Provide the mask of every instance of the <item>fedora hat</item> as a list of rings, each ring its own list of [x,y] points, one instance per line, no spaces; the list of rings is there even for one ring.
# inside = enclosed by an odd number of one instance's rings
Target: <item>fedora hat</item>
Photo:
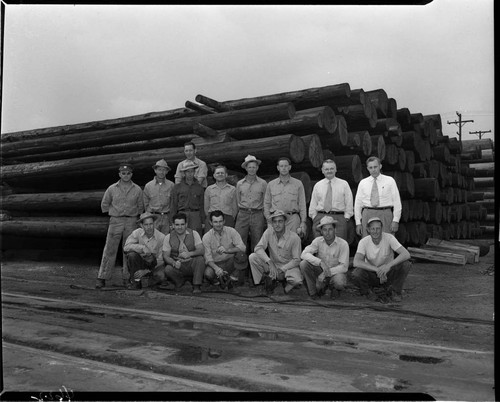
[[[271,213],[270,217],[270,221],[271,220],[276,217],[283,216],[284,216],[286,221],[287,217],[286,213],[280,210],[275,210],[275,211]]]
[[[162,159],[158,161],[151,167],[154,169],[158,167],[162,167],[167,169],[169,172],[171,169],[167,163],[164,159]]]
[[[152,218],[154,221],[158,219],[158,216],[149,212],[145,212],[141,214],[139,220],[138,218],[137,223],[142,223],[145,219],[150,218]]]
[[[198,168],[198,164],[190,160],[182,162],[181,162],[182,164],[180,168],[180,171],[185,171],[190,169],[194,169]]]
[[[318,229],[322,229],[320,228],[325,225],[332,224],[335,226],[339,222],[330,216],[325,216],[323,217],[322,217],[318,225],[317,226]]]
[[[247,155],[245,158],[244,162],[241,164],[242,168],[244,168],[245,169],[247,164],[250,162],[255,162],[259,165],[260,165],[262,161],[256,158],[255,156],[251,155]]]

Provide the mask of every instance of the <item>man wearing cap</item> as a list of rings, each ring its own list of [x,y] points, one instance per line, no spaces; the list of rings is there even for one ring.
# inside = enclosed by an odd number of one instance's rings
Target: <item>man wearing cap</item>
[[[136,218],[144,211],[143,197],[143,193],[140,187],[132,181],[133,168],[130,164],[126,163],[119,164],[119,181],[109,186],[104,193],[101,203],[101,209],[103,213],[107,213],[110,217],[105,246],[103,252],[99,271],[97,277],[96,288],[101,288],[105,286],[105,281],[111,279],[115,263],[120,241],[124,244],[129,235],[137,228]],[[124,282],[128,282],[128,276],[127,261],[125,255],[123,255],[123,265],[122,278]]]
[[[172,216],[182,211],[187,217],[187,226],[191,229],[196,230],[201,236],[203,233],[203,229],[205,217],[204,206],[204,189],[195,177],[195,172],[197,165],[191,161],[186,161],[181,168],[181,171],[184,175],[180,183],[176,183],[172,189],[170,211]]]
[[[277,210],[269,217],[272,223],[271,227],[266,229],[263,234],[253,253],[249,257],[249,261],[255,285],[260,283],[264,276],[264,287],[267,293],[271,293],[274,289],[278,280],[284,282],[284,291],[287,295],[294,287],[298,287],[303,283],[303,278],[299,268],[301,251],[301,240],[297,233],[290,231],[286,226],[286,221],[288,216],[284,211]]]
[[[218,210],[223,212],[226,226],[234,227],[235,219],[237,212],[236,188],[226,181],[228,175],[226,166],[219,165],[215,167],[213,176],[215,180],[214,184],[210,185],[205,189],[204,196],[204,206],[206,218],[204,230],[206,234],[211,228],[211,221],[209,215],[212,212]]]
[[[196,164],[196,167],[194,176],[203,188],[206,188],[208,183],[207,182],[208,168],[206,163],[200,159],[196,157],[196,145],[192,142],[188,142],[184,144],[184,152],[186,159],[178,164],[175,175],[175,182],[176,184],[181,182],[184,175],[185,170],[183,168],[186,163],[191,162]]]
[[[355,268],[352,273],[352,280],[359,287],[361,295],[365,295],[369,300],[376,300],[377,297],[370,288],[382,286],[384,293],[379,296],[379,301],[386,302],[389,300],[396,301],[402,301],[402,291],[404,282],[409,272],[411,265],[409,253],[392,234],[383,232],[383,223],[381,218],[377,217],[372,217],[367,224],[367,230],[369,235],[360,240],[358,246],[353,262]],[[394,252],[398,255],[395,259]]]
[[[201,292],[201,286],[205,270],[204,251],[202,240],[198,232],[187,227],[187,216],[183,213],[177,213],[172,216],[173,225],[173,229],[165,238],[163,244],[163,258],[166,265],[164,269],[157,273],[156,277],[159,281],[167,279],[173,282],[176,290],[184,285],[185,281],[191,281],[193,286],[193,293],[197,294]]]
[[[234,285],[240,280],[240,273],[247,269],[248,264],[246,253],[246,247],[237,231],[231,227],[225,226],[225,215],[221,210],[216,210],[209,213],[212,228],[204,235],[202,239],[205,251],[204,257],[206,266],[205,273],[205,277],[210,283],[220,282],[225,273],[230,275],[230,279]]]
[[[129,288],[134,289],[141,289],[141,278],[146,275],[153,273],[163,265],[162,250],[165,235],[155,228],[155,221],[159,219],[158,215],[148,212],[141,214],[140,218],[137,222],[141,227],[134,230],[127,238],[124,246],[130,278]]]
[[[325,284],[331,291],[330,298],[336,298],[340,296],[340,291],[344,290],[347,283],[347,274],[349,263],[349,247],[348,242],[336,235],[336,229],[337,221],[331,216],[327,216],[322,217],[317,227],[322,236],[316,238],[302,251],[301,258],[300,269],[303,275],[311,298],[316,299],[322,295]]]
[[[328,159],[322,163],[322,172],[325,178],[317,182],[313,188],[309,209],[309,215],[313,221],[312,227],[315,237],[321,236],[321,231],[317,225],[324,216],[331,216],[337,221],[336,226],[336,235],[342,239],[347,240],[347,224],[353,215],[353,197],[351,189],[347,181],[336,177],[337,168],[335,161]]]
[[[263,179],[257,176],[257,172],[262,161],[251,155],[247,155],[241,166],[246,170],[247,174],[244,178],[238,181],[236,185],[236,198],[238,206],[238,213],[236,219],[235,228],[240,235],[244,244],[247,245],[250,234],[250,252],[253,252],[267,226],[263,211],[264,201],[264,197],[268,183]]]
[[[373,156],[368,158],[366,162],[368,171],[370,176],[361,180],[358,185],[354,203],[354,212],[356,227],[356,233],[360,236],[364,237],[369,234],[366,230],[366,223],[371,218],[375,216],[379,217],[383,223],[384,232],[393,234],[398,231],[401,215],[402,205],[398,188],[394,178],[380,173],[382,166],[379,158]]]
[[[304,187],[301,181],[290,176],[291,162],[287,157],[282,157],[278,160],[277,167],[279,177],[269,182],[267,186],[264,201],[264,215],[270,228],[271,225],[271,214],[277,210],[283,211],[287,215],[286,224],[287,228],[301,237],[305,237],[307,230],[306,222],[307,216],[306,200]]]
[[[168,234],[170,231],[170,223],[169,214],[170,210],[171,194],[174,183],[166,178],[167,173],[171,170],[167,163],[164,159],[160,159],[153,167],[156,176],[144,186],[143,196],[145,211],[157,215],[157,219],[155,221],[155,226],[161,233]]]

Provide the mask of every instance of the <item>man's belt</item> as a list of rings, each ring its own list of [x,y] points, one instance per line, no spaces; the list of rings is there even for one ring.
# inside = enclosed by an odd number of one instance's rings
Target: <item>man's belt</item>
[[[318,211],[318,213],[320,213],[329,215],[342,214],[343,216],[344,212],[342,211],[330,211],[328,212],[324,211]]]
[[[250,212],[260,212],[264,211],[262,209],[250,208],[239,208],[239,211]]]
[[[384,207],[363,207],[363,209],[380,210],[393,209],[393,206],[388,206]]]
[[[181,209],[183,210],[179,210],[179,212],[197,212],[201,210],[198,209]]]
[[[151,212],[152,214],[159,215],[167,215],[170,213],[168,212]]]

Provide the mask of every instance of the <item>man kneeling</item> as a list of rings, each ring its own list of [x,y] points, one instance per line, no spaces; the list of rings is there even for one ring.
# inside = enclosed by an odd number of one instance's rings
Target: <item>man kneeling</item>
[[[336,298],[340,296],[340,291],[344,290],[347,283],[347,278],[346,274],[348,270],[349,260],[349,245],[344,239],[337,237],[335,232],[337,221],[330,216],[324,216],[320,221],[317,227],[321,234],[321,236],[314,239],[311,244],[306,247],[301,255],[300,269],[305,279],[309,294],[312,299],[318,299],[325,291],[324,287],[328,287],[331,291],[330,298]]]
[[[369,235],[360,240],[354,259],[353,264],[355,268],[352,274],[352,280],[359,288],[361,294],[372,300],[378,300],[382,302],[386,302],[390,300],[398,302],[402,301],[402,291],[404,282],[409,272],[411,265],[409,253],[392,234],[382,232],[382,220],[376,216],[368,220],[367,229]],[[379,297],[371,291],[371,287],[379,287],[382,286],[384,291]],[[394,259],[394,251],[399,255]]]
[[[201,238],[197,231],[186,227],[187,217],[184,213],[177,213],[172,218],[174,229],[165,238],[163,245],[163,258],[166,264],[164,272],[165,277],[176,285],[174,291],[183,286],[186,281],[191,281],[193,286],[193,294],[201,293],[201,286],[205,269],[205,262],[203,257],[204,249]]]
[[[246,247],[237,231],[233,228],[225,225],[225,217],[223,212],[219,210],[210,211],[209,217],[212,228],[204,235],[202,239],[205,251],[204,255],[206,264],[205,275],[206,280],[213,284],[220,284],[222,288],[227,288],[229,289],[237,283],[241,272],[245,271],[248,265],[246,254]]]
[[[301,240],[298,234],[289,230],[285,225],[287,215],[282,210],[276,210],[270,216],[272,226],[266,229],[259,242],[256,246],[253,253],[249,255],[249,261],[253,277],[254,283],[259,284],[264,276],[264,287],[267,293],[272,293],[279,280],[283,283],[285,294],[288,294],[294,287],[298,287],[303,283],[303,278],[299,268],[301,249]],[[268,249],[269,255],[266,252]]]

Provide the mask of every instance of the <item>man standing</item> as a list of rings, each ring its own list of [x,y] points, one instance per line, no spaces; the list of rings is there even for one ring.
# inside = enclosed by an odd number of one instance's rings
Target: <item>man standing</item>
[[[203,244],[200,235],[194,230],[187,228],[186,224],[187,220],[186,214],[179,213],[172,216],[173,226],[174,230],[165,237],[163,245],[163,258],[166,265],[163,272],[158,273],[157,279],[161,281],[167,279],[171,281],[175,284],[175,290],[183,286],[187,280],[192,282],[194,295],[201,293],[201,286],[205,269],[205,263],[203,258],[204,250]]]
[[[187,217],[187,226],[192,229],[197,231],[201,236],[203,233],[203,229],[205,217],[204,206],[204,189],[198,182],[195,177],[195,172],[197,165],[191,161],[187,161],[181,169],[184,176],[181,182],[174,185],[171,195],[171,199],[170,212],[172,216],[182,211]]]
[[[290,176],[291,162],[287,157],[282,157],[278,160],[277,169],[279,173],[279,177],[269,182],[267,186],[264,201],[264,212],[269,228],[271,225],[271,216],[274,211],[279,210],[285,213],[287,217],[286,221],[286,225],[288,229],[303,238],[306,236],[307,228],[306,223],[307,213],[305,192],[304,187],[301,181]]]
[[[370,176],[361,180],[358,185],[354,205],[354,211],[356,226],[356,233],[360,236],[364,237],[368,235],[365,222],[376,216],[380,218],[383,223],[384,230],[388,233],[396,233],[398,230],[402,206],[399,192],[396,182],[392,177],[384,175],[380,173],[382,166],[379,157],[372,156],[367,159],[367,168]]]
[[[302,285],[303,278],[299,268],[301,251],[301,241],[296,232],[292,232],[286,227],[287,213],[276,209],[270,217],[272,226],[264,231],[261,239],[255,248],[254,253],[250,254],[249,261],[255,284],[259,284],[264,276],[264,287],[267,293],[272,293],[276,285],[277,281],[284,281],[284,291],[287,295],[293,288]]]
[[[202,239],[205,251],[204,257],[206,265],[205,274],[205,278],[212,283],[220,282],[225,273],[231,276],[229,278],[233,284],[239,281],[240,275],[247,267],[246,247],[237,231],[231,227],[225,226],[225,215],[221,210],[210,211],[210,217],[212,228],[204,235]]]
[[[137,222],[141,227],[134,230],[127,239],[124,246],[130,278],[129,289],[141,289],[141,278],[151,273],[154,275],[156,270],[163,266],[162,249],[165,235],[155,228],[155,221],[159,219],[158,216],[148,212],[141,214],[140,218]]]
[[[264,197],[268,183],[263,179],[257,176],[257,172],[261,163],[255,156],[248,154],[241,166],[246,170],[247,174],[244,178],[238,181],[236,185],[236,196],[238,207],[238,213],[236,219],[235,228],[240,235],[244,244],[248,245],[248,237],[250,234],[250,253],[253,252],[267,226],[263,211],[264,201]]]
[[[140,187],[132,181],[133,168],[129,163],[124,163],[119,165],[119,181],[109,186],[105,192],[101,204],[101,209],[103,213],[107,213],[110,217],[105,246],[103,252],[99,271],[97,277],[96,288],[101,288],[105,287],[105,281],[111,279],[115,263],[120,241],[124,244],[129,235],[138,227],[136,221],[139,214],[143,212],[143,193]],[[128,283],[128,275],[127,262],[124,254],[123,256],[123,263],[122,278],[125,283]]]
[[[175,175],[175,182],[176,184],[181,182],[184,176],[184,172],[183,168],[186,163],[191,162],[197,165],[194,176],[203,188],[207,188],[207,182],[208,168],[205,162],[196,157],[196,145],[192,142],[188,142],[184,144],[184,152],[186,159],[178,164]]]
[[[360,293],[367,296],[368,299],[374,300],[378,297],[371,291],[371,287],[383,286],[387,293],[378,298],[384,303],[388,299],[395,301],[401,301],[403,285],[411,267],[410,254],[398,241],[392,234],[383,232],[383,221],[378,217],[372,217],[367,224],[367,230],[370,235],[360,239],[353,263],[355,268],[352,274],[352,280],[360,289]],[[394,252],[398,254],[397,258],[394,258]]]
[[[313,221],[312,225],[315,238],[321,235],[318,224],[323,217],[327,215],[331,216],[337,221],[336,226],[336,235],[342,239],[347,240],[347,223],[353,215],[353,197],[351,189],[347,181],[336,177],[337,168],[335,161],[328,159],[323,162],[322,168],[322,172],[325,178],[316,183],[313,189],[309,209],[309,215]]]
[[[157,215],[157,219],[155,221],[155,226],[161,233],[168,234],[170,231],[170,223],[169,214],[170,210],[171,194],[174,183],[166,178],[167,174],[171,169],[163,158],[152,167],[155,172],[155,177],[144,186],[143,194],[145,211]]]
[[[317,225],[322,235],[314,239],[311,244],[304,249],[301,255],[300,269],[305,279],[310,297],[315,300],[323,294],[325,284],[331,291],[330,297],[334,299],[340,296],[340,291],[344,290],[347,283],[347,274],[349,263],[349,245],[345,240],[335,235],[337,222],[332,216],[324,216]],[[317,281],[319,282],[319,288],[318,290]]]
[[[214,211],[219,210],[223,212],[226,226],[234,227],[235,219],[237,212],[237,208],[236,191],[235,187],[227,182],[227,171],[226,167],[222,165],[215,166],[214,175],[215,183],[207,187],[204,193],[204,208],[206,217],[205,228],[205,234],[210,230],[210,221],[209,214]]]

